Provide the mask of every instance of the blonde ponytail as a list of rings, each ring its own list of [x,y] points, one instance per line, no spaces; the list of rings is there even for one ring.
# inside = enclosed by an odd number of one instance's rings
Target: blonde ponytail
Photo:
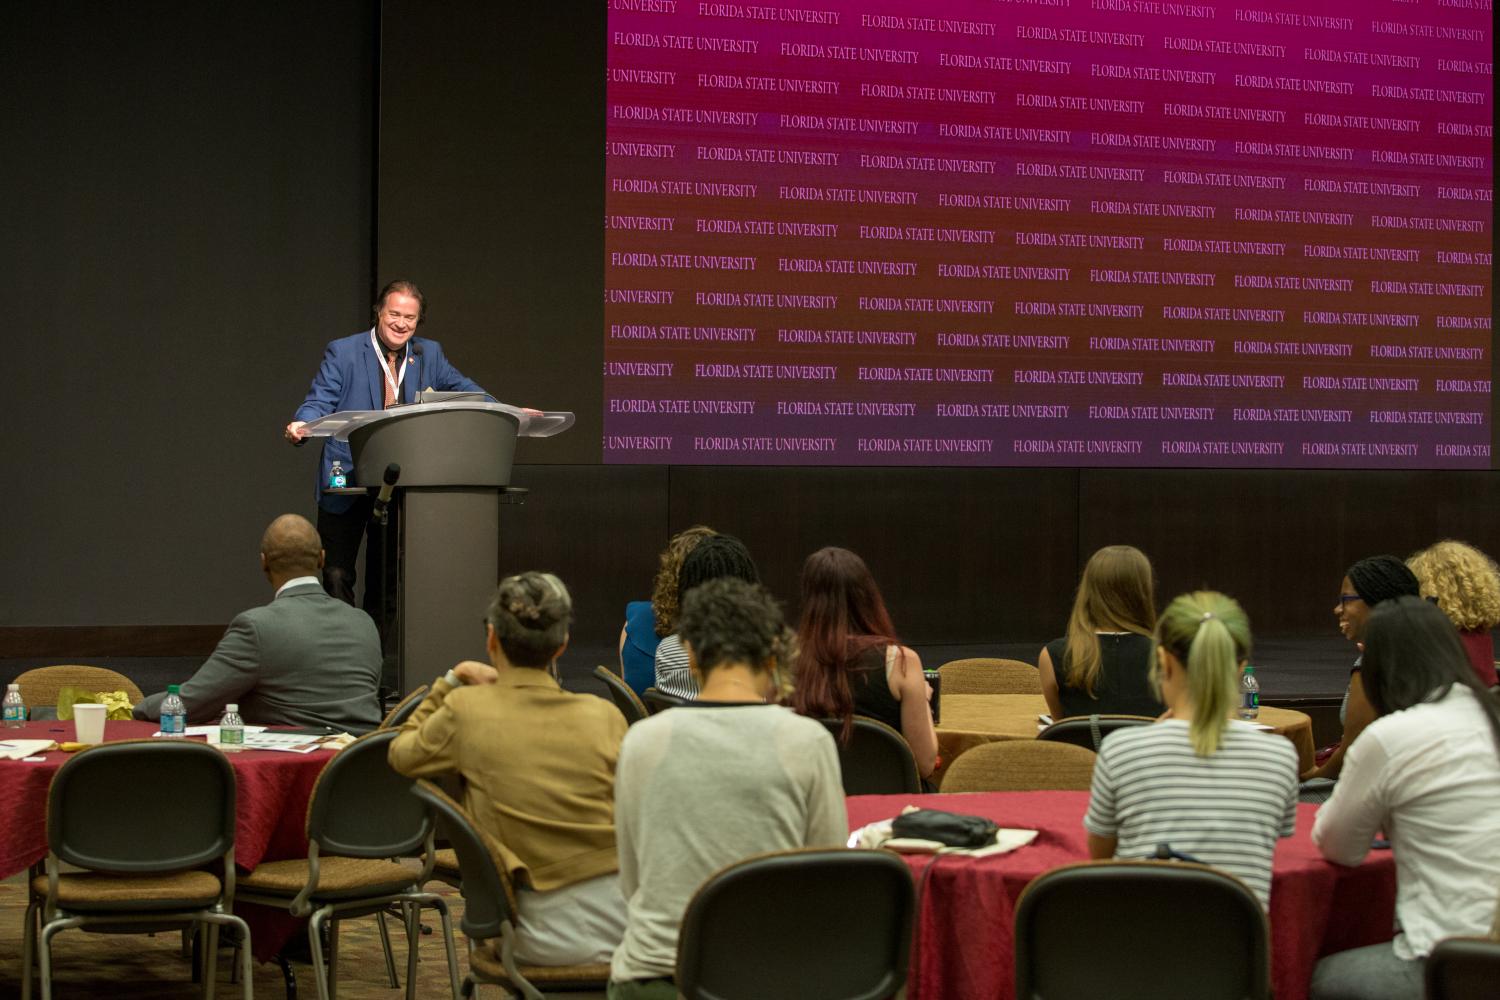
[[[1236,702],[1240,662],[1248,657],[1251,638],[1248,618],[1235,600],[1217,592],[1201,591],[1177,597],[1163,613],[1158,624],[1157,641],[1184,665],[1193,715],[1189,732],[1194,751],[1201,756],[1211,755],[1219,749]]]

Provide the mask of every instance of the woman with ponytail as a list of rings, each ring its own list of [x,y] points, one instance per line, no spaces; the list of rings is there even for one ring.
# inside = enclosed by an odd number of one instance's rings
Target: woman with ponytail
[[[1387,600],[1371,611],[1364,632],[1363,685],[1376,717],[1350,747],[1332,798],[1318,810],[1311,836],[1325,858],[1341,865],[1359,865],[1379,830],[1387,835],[1396,861],[1396,937],[1391,941],[1329,955],[1315,969],[1310,993],[1315,1000],[1421,1000],[1426,955],[1445,937],[1485,936],[1495,915],[1500,873],[1500,700],[1477,681],[1455,627],[1441,608],[1412,595]]]
[[[1297,753],[1289,741],[1231,718],[1237,707],[1239,671],[1248,658],[1251,640],[1248,618],[1236,602],[1223,594],[1204,591],[1178,596],[1158,618],[1152,683],[1169,710],[1157,724],[1118,730],[1103,742],[1094,770],[1089,808],[1084,821],[1092,857],[1150,858],[1161,844],[1239,877],[1255,892],[1263,907],[1269,906],[1272,860],[1276,839],[1294,833],[1297,799]]]

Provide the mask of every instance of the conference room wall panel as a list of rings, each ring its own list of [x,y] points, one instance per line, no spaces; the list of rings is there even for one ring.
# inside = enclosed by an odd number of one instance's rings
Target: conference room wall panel
[[[28,3],[9,10],[0,44],[6,93],[0,104],[0,188],[7,193],[0,270],[6,277],[0,504],[0,627],[224,624],[237,611],[269,596],[256,556],[261,530],[287,509],[312,513],[316,449],[292,450],[280,434],[305,392],[327,339],[357,330],[369,318],[376,10],[361,2],[243,3]]]

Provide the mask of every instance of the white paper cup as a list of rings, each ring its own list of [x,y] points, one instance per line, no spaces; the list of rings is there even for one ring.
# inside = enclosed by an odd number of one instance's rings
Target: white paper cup
[[[107,711],[107,705],[96,703],[76,703],[73,707],[76,741],[83,744],[97,744],[103,742],[104,731]]]

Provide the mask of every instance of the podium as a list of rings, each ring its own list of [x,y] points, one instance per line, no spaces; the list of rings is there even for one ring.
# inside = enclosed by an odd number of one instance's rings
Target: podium
[[[402,692],[441,676],[460,659],[484,659],[482,618],[499,580],[499,512],[502,495],[508,490],[517,437],[551,437],[573,426],[574,414],[566,412],[540,413],[478,399],[404,405],[377,411],[341,411],[306,424],[308,437],[331,437],[349,442],[354,459],[353,484],[358,493],[380,488],[387,465],[394,462],[402,468],[394,499],[398,525],[393,562],[396,570],[397,674]],[[366,586],[384,586],[384,581],[366,579]]]

